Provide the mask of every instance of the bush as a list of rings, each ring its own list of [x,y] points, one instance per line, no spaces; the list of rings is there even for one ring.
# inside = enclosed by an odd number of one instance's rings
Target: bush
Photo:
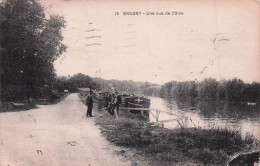
[[[50,89],[49,88],[33,86],[28,86],[10,85],[6,85],[2,90],[2,95],[1,97],[2,101],[17,101],[32,98],[48,98],[52,94]]]
[[[2,95],[1,97],[2,101],[12,101],[23,100],[26,95],[26,92],[24,86],[11,85],[7,85],[6,87],[2,89]]]

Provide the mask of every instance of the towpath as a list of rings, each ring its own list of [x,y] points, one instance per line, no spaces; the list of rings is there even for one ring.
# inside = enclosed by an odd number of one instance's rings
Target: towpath
[[[115,154],[115,150],[120,150],[108,143],[101,135],[99,128],[94,123],[94,118],[85,118],[86,107],[80,100],[77,94],[74,94],[70,94],[66,99],[55,105],[49,105],[39,106],[39,108],[27,111],[3,113],[0,114],[0,165],[3,166],[60,166],[103,166],[110,165],[117,166],[131,165],[130,160],[125,160],[121,157]]]

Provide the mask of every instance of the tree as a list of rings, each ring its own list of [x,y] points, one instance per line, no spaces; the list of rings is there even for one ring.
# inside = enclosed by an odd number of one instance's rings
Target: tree
[[[218,81],[217,83],[216,79],[210,78],[206,79],[205,79],[199,83],[197,89],[198,93],[198,97],[201,99],[206,100],[215,100],[217,97],[217,93]]]
[[[65,26],[65,22],[63,18],[52,14],[48,20],[45,16],[44,9],[38,1],[34,0],[7,0],[6,3],[0,5],[1,25],[0,24],[1,33],[0,49],[1,53],[1,82],[3,90],[10,85],[14,86],[23,87],[22,89],[27,92],[22,97],[36,97],[38,87],[40,88],[46,85],[50,86],[53,84],[55,73],[53,63],[66,49],[65,45],[61,43],[63,39],[61,31]],[[6,94],[11,92],[2,92]]]
[[[64,90],[69,88],[68,78],[64,76],[59,76],[61,77],[57,77],[55,83],[54,84],[54,88],[59,91],[61,92],[64,91]]]
[[[225,87],[225,95],[227,100],[232,101],[242,101],[243,99],[243,92],[245,88],[245,84],[244,83],[242,80],[238,79],[235,78],[235,79],[230,80],[226,82]]]
[[[80,88],[88,88],[93,89],[95,88],[95,84],[90,76],[80,73],[77,74],[72,76],[69,80],[69,83],[70,81],[75,89]]]

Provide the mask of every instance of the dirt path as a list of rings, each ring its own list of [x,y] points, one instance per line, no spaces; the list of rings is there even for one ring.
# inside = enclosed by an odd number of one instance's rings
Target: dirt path
[[[86,106],[82,104],[77,94],[71,94],[63,101],[55,105],[40,106],[39,108],[27,111],[4,113],[0,113],[0,166],[15,166],[13,165],[21,166],[96,166],[94,165],[102,166],[131,165],[130,161],[123,161],[123,159],[114,154],[114,151],[119,149],[109,144],[101,135],[99,128],[95,126],[93,118],[83,118],[86,112]]]

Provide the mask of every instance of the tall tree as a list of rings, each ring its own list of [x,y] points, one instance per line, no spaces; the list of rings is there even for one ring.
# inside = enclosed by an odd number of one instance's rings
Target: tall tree
[[[45,16],[43,7],[37,0],[8,0],[0,6],[1,23],[0,27],[1,37],[0,45],[1,57],[1,79],[2,89],[9,89],[4,86],[13,85],[23,87],[25,87],[21,89],[26,91],[25,96],[35,96],[37,88],[46,85],[50,86],[55,75],[53,63],[66,49],[65,45],[61,43],[63,39],[60,31],[66,26],[63,17],[52,15],[48,20]]]

